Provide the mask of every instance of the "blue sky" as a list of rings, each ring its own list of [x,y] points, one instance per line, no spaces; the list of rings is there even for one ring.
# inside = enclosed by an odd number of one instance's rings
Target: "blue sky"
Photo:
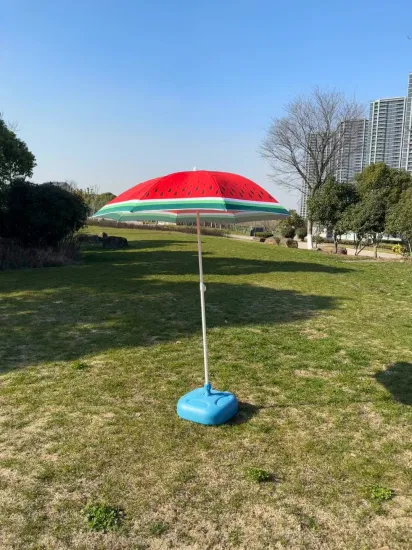
[[[257,152],[272,116],[281,115],[284,105],[295,96],[309,91],[315,85],[338,88],[363,103],[375,98],[406,94],[408,72],[412,70],[412,43],[405,35],[412,35],[412,1],[398,0],[392,4],[382,0],[349,0],[339,3],[322,0],[207,0],[133,0],[0,0],[0,108],[6,120],[19,122],[20,134],[38,158],[33,181],[74,179],[82,187],[98,184],[101,191],[120,192],[140,181],[166,173],[195,167],[237,172],[253,179],[267,188],[288,207],[296,207],[297,199],[267,181],[268,168]]]

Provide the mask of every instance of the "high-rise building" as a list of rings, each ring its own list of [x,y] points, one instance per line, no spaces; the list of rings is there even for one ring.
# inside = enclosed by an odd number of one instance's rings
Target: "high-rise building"
[[[408,172],[412,172],[412,73],[409,74],[408,96],[406,101],[405,118],[403,139],[402,146],[402,152],[401,167],[408,171]]]
[[[384,98],[370,102],[370,120],[365,119],[342,122],[340,130],[343,134],[343,142],[339,158],[333,161],[336,165],[336,177],[339,182],[352,181],[355,175],[360,172],[368,165],[383,162],[392,168],[400,168],[412,173],[412,73],[409,73],[408,97]],[[301,215],[306,216],[307,212],[305,186],[302,193],[300,209]],[[310,176],[313,166],[307,162],[307,172]]]
[[[368,143],[368,164],[374,164],[382,162],[393,168],[401,168],[402,164],[402,145],[404,133],[405,116],[407,99],[403,97],[376,100],[371,102],[370,111],[370,131]]]
[[[367,153],[368,135],[369,121],[365,119],[345,121],[341,123],[339,137],[342,141],[339,152],[339,157],[336,163],[336,177],[339,183],[353,181],[355,175],[363,170],[367,163],[368,156]]]
[[[331,158],[329,166],[330,173],[334,175],[339,183],[352,181],[355,175],[363,170],[366,164],[367,156],[368,120],[366,119],[343,121],[339,127],[336,134],[336,140],[339,140],[339,145],[335,142],[337,153]],[[300,204],[300,214],[303,218],[307,216],[307,183],[303,182],[301,199]],[[316,165],[312,158],[306,157],[305,171],[309,180],[315,180],[315,175]],[[319,150],[321,143],[317,145],[317,137],[314,133],[310,139],[310,145],[313,150]],[[329,148],[329,153],[331,152],[331,148]]]
[[[388,98],[372,101],[370,105],[370,113],[368,149],[368,164],[372,164],[383,162],[389,166],[395,168],[401,168],[412,172],[412,158],[411,123],[412,111],[411,107],[412,99],[412,72],[409,76],[408,97],[402,97]]]

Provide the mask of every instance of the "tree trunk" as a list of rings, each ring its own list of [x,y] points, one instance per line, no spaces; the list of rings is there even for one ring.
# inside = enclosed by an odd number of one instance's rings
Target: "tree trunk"
[[[377,259],[378,257],[378,245],[376,241],[374,244],[374,258]]]
[[[333,234],[334,242],[335,250],[335,254],[337,254],[338,250],[338,242],[337,238],[335,234]]]
[[[307,249],[312,250],[313,246],[312,229],[312,220],[308,218],[307,221]]]

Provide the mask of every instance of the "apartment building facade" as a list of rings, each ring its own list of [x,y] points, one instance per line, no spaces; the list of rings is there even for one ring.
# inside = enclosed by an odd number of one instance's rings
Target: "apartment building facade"
[[[350,181],[368,165],[383,162],[390,167],[404,169],[412,173],[412,73],[409,73],[408,92],[406,97],[385,98],[372,101],[370,105],[369,119],[346,121],[342,123],[339,132],[343,132],[342,146],[339,158],[333,161],[336,165],[336,178],[340,183]],[[307,217],[307,188],[303,184],[300,208],[301,215]],[[309,179],[313,168],[307,162]]]

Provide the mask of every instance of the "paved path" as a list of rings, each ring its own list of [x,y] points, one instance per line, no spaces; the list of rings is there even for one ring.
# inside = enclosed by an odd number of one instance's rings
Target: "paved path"
[[[390,252],[384,252],[378,251],[378,258],[389,259],[395,260],[396,259],[402,259],[402,256],[389,253]],[[374,258],[374,252],[369,250],[362,250],[358,256]],[[350,247],[346,247],[347,251],[348,251],[348,255],[355,256],[355,249]],[[306,249],[307,247],[306,243],[302,242],[298,242],[299,249]],[[319,246],[322,248],[322,245]]]
[[[387,259],[397,260],[402,259],[402,256],[389,253],[390,252],[384,252],[378,251],[378,258]],[[253,241],[253,237],[247,235],[233,234],[229,234],[229,238],[253,242],[257,242],[258,241]],[[364,250],[360,252],[359,256],[374,258],[374,251]],[[307,249],[307,243],[298,241],[298,245],[299,249]],[[353,248],[347,247],[348,255],[355,255],[355,249]]]

